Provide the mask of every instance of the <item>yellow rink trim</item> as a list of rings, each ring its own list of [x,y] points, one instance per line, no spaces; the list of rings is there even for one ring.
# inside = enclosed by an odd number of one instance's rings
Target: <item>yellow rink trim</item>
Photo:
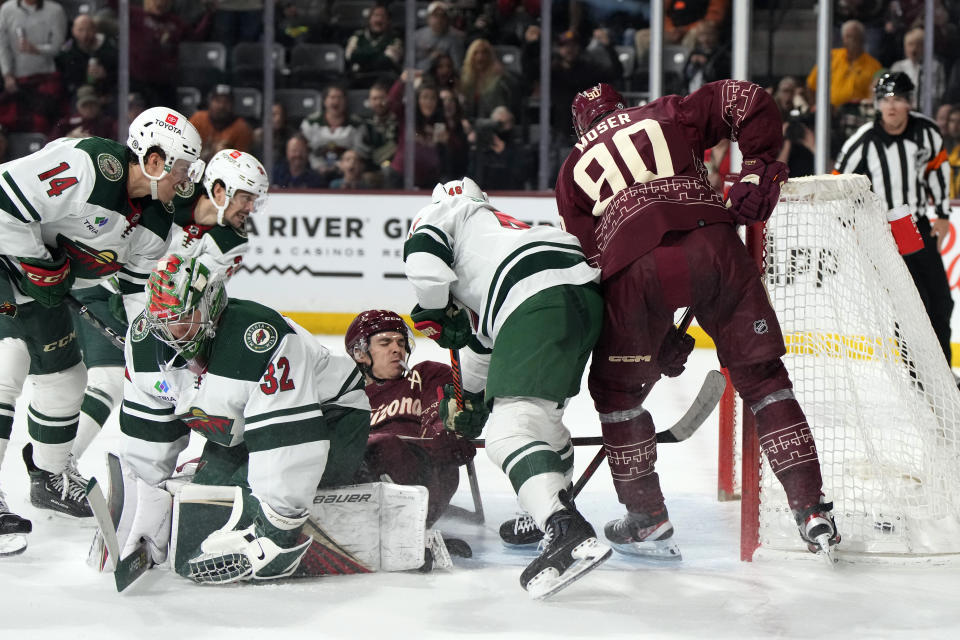
[[[788,352],[796,354],[819,354],[841,356],[857,359],[872,359],[878,356],[878,352],[883,346],[881,339],[862,336],[843,336],[839,334],[811,333],[788,334],[785,339]],[[285,316],[289,317],[312,333],[330,335],[343,335],[356,314],[348,313],[308,312],[282,312]],[[696,348],[715,348],[715,342],[698,326],[691,326],[687,332],[696,339]],[[953,343],[953,367],[960,366],[960,343]],[[897,351],[891,338],[888,354],[896,355]],[[405,321],[412,326],[409,315],[401,314]]]

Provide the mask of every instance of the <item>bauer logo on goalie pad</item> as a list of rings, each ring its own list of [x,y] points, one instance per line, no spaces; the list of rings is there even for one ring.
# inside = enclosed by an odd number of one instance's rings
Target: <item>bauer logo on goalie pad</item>
[[[338,493],[334,494],[319,494],[314,497],[314,504],[328,504],[346,502],[351,503],[368,502],[372,497],[372,493],[363,493],[345,494]]]
[[[768,325],[766,319],[761,319],[754,322],[754,330],[756,334],[761,335],[767,333],[768,329]]]

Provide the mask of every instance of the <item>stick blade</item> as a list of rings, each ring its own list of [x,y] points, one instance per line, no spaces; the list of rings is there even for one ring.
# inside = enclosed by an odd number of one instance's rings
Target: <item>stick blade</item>
[[[696,398],[687,411],[673,427],[657,434],[657,443],[674,443],[684,441],[694,434],[700,426],[712,412],[720,400],[726,387],[726,379],[720,371],[712,370],[707,375]]]

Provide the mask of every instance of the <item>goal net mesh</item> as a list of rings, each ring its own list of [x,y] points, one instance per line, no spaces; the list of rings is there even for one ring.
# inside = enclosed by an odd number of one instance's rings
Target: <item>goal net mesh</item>
[[[808,418],[820,455],[826,498],[833,501],[843,554],[930,555],[960,553],[960,395],[916,289],[891,235],[884,208],[865,176],[841,175],[793,179],[783,186],[780,203],[769,221],[764,244],[766,283],[787,343],[786,365],[794,383],[796,395]],[[760,485],[760,547],[804,551],[780,485],[764,459]]]

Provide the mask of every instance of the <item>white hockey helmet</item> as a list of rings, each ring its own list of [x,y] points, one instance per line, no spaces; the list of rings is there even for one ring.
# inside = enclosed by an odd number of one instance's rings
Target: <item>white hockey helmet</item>
[[[487,196],[473,180],[468,177],[461,178],[463,179],[450,181],[444,184],[438,183],[433,190],[432,199],[434,203],[453,198],[460,197],[465,197],[480,202],[490,202]]]
[[[202,140],[198,131],[183,114],[165,107],[153,107],[145,110],[130,123],[127,145],[138,158],[141,170],[151,181],[151,195],[156,199],[156,182],[172,169],[178,160],[184,160],[188,165],[187,176],[193,183],[198,183],[202,177],[205,164],[200,158]],[[145,169],[144,160],[149,150],[154,147],[161,149],[165,156],[163,174],[156,176],[149,174]]]
[[[206,167],[203,182],[207,195],[218,211],[217,224],[223,225],[224,214],[237,191],[247,191],[255,196],[254,213],[262,208],[266,200],[269,184],[265,169],[259,161],[251,154],[234,149],[224,149],[213,156]],[[226,198],[222,207],[216,203],[213,193],[214,185],[219,179],[224,185]]]

